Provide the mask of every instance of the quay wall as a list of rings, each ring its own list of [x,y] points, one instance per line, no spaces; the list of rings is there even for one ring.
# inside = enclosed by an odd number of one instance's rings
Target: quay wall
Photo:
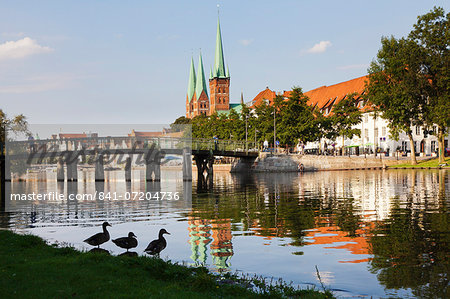
[[[236,160],[231,167],[231,172],[243,172],[247,171],[262,172],[282,172],[309,171],[342,170],[371,169],[382,169],[388,166],[406,162],[403,160],[397,160],[390,158],[377,156],[379,157],[350,156],[333,156],[311,155],[273,155],[266,153],[261,153],[258,158],[250,163],[247,161]]]

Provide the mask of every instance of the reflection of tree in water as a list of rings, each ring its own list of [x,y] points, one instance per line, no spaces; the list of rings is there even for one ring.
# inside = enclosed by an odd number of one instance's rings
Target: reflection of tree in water
[[[291,237],[293,245],[301,246],[305,244],[304,239],[306,235],[305,230],[314,227],[315,211],[320,210],[320,199],[315,197],[300,201],[298,191],[294,191],[294,185],[291,180],[297,176],[286,176],[281,174],[273,179],[263,177],[233,176],[235,189],[228,194],[222,190],[218,190],[221,195],[206,194],[194,195],[193,202],[193,210],[189,216],[198,219],[209,219],[213,224],[212,235],[217,228],[217,234],[229,234],[229,238],[223,240],[230,240],[211,245],[211,249],[216,252],[216,258],[227,256],[232,252],[231,237],[232,226],[240,225],[238,230],[234,226],[232,230],[254,231],[255,235],[266,237]]]
[[[401,206],[398,201],[394,202],[389,219],[380,224],[373,230],[373,235],[370,239],[372,253],[374,256],[371,262],[371,271],[377,274],[380,283],[389,289],[410,288],[416,296],[428,298],[450,298],[450,291],[448,286],[450,269],[449,258],[450,230],[449,217],[445,195],[445,189],[440,188],[439,209],[425,203],[424,208],[418,209],[412,202],[411,196],[407,206]]]
[[[335,215],[336,223],[340,228],[343,231],[347,232],[350,237],[354,237],[358,236],[357,231],[361,226],[361,218],[355,207],[354,198],[347,198],[337,201],[336,202]]]

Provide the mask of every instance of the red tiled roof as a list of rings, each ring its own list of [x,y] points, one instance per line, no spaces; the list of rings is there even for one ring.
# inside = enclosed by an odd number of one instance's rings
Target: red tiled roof
[[[80,134],[71,134],[63,133],[59,133],[59,138],[62,139],[69,139],[73,138],[71,139],[78,138],[85,138],[88,136],[84,133]]]
[[[262,91],[253,99],[251,105],[249,106],[254,107],[260,105],[263,101],[264,99],[268,100],[270,105],[272,105],[273,101],[273,100],[276,96],[276,93],[268,88],[267,86],[266,89]]]
[[[363,76],[354,79],[336,84],[329,86],[322,86],[304,93],[309,99],[308,104],[312,106],[316,106],[317,108],[321,109],[328,106],[333,103],[333,104],[337,104],[349,94],[354,93],[358,95],[362,94],[365,88],[365,83],[368,79],[368,76]],[[284,93],[284,97],[289,97],[290,91]]]
[[[329,86],[322,86],[304,93],[309,99],[308,104],[319,109],[325,108],[338,103],[347,95],[353,93],[360,95],[364,92],[365,87],[365,83],[368,79],[368,76],[363,76],[354,79]],[[267,88],[261,92],[254,98],[252,107],[261,103],[263,98],[270,100],[270,104],[272,104],[275,97],[276,93]],[[285,91],[282,95],[286,98],[290,97],[291,91]],[[367,105],[361,111],[365,111],[369,109]]]
[[[129,137],[159,137],[163,136],[164,133],[162,132],[142,132],[134,131],[133,129],[132,133],[128,134]]]

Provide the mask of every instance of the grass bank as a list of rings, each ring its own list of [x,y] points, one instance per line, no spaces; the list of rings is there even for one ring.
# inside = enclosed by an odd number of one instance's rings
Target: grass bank
[[[231,277],[219,280],[217,276],[210,274],[206,268],[192,268],[176,264],[156,258],[117,256],[96,253],[80,252],[72,248],[59,248],[49,245],[39,237],[30,235],[20,235],[4,230],[0,230],[0,298],[182,298],[234,298],[238,297],[253,298],[332,298],[332,294],[328,292],[324,293],[314,290],[297,290],[283,283],[277,287],[262,284],[262,280],[244,281]],[[263,292],[259,294],[243,286],[251,283],[258,285]]]
[[[410,161],[400,164],[393,165],[388,167],[389,168],[439,168],[439,160],[437,157],[436,159],[432,159],[423,161],[418,161],[418,165],[412,165]],[[445,158],[445,162],[449,165],[450,165],[450,157],[446,157],[448,158]],[[449,168],[447,167],[449,166],[445,166],[444,168]]]

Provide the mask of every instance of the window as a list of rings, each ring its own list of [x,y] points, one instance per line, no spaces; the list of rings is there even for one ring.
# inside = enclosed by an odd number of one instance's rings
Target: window
[[[366,113],[364,116],[364,122],[367,123],[368,121],[368,116]]]
[[[407,146],[408,142],[406,141],[402,141],[402,151],[405,152],[407,151]]]
[[[382,136],[386,136],[386,127],[382,127]]]
[[[431,151],[432,153],[436,152],[437,147],[436,146],[436,141],[431,141]],[[434,130],[434,127],[433,128]]]
[[[377,140],[378,138],[378,128],[375,128],[374,131],[374,139]]]
[[[418,126],[416,126],[416,135],[420,135],[420,127]]]
[[[433,130],[432,128],[433,132],[433,135],[436,135],[437,133],[437,126],[433,126]]]
[[[364,136],[368,138],[369,132],[370,131],[366,128],[364,131]]]

